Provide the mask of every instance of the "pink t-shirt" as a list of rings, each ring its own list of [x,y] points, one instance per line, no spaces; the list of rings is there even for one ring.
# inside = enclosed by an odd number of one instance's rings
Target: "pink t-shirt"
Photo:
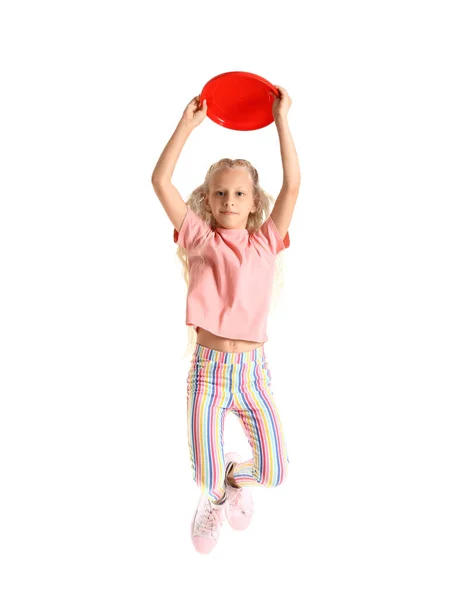
[[[270,216],[257,231],[250,234],[246,229],[227,229],[218,227],[214,230],[187,205],[187,212],[179,232],[174,228],[174,241],[187,251],[189,266],[189,282],[186,306],[186,325],[192,325],[196,331],[198,326],[221,337],[260,342],[267,342],[267,320],[270,303],[274,273],[274,265],[278,252],[291,246],[288,231],[283,239]],[[201,254],[207,259],[203,266],[194,247],[205,239],[206,244]]]

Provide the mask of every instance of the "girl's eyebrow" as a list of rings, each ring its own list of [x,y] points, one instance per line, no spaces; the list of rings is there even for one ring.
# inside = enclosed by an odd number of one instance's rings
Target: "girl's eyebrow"
[[[247,189],[246,186],[240,185],[235,189],[241,189],[245,190]],[[216,188],[214,189],[218,190],[223,189],[227,189],[223,186],[216,186]]]

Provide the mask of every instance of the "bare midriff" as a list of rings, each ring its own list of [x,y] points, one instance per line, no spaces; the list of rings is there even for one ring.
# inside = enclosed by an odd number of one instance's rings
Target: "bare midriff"
[[[201,345],[218,351],[227,352],[246,352],[260,347],[264,345],[264,342],[249,341],[226,338],[218,336],[200,327],[197,327],[197,343]]]

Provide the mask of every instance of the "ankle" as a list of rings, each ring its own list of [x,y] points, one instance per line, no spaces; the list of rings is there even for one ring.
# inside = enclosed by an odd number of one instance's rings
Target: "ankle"
[[[228,474],[226,480],[227,485],[228,485],[234,489],[240,489],[240,486],[238,486],[232,474]]]
[[[236,464],[237,463],[234,462],[230,463],[227,469],[225,480],[225,483],[231,487],[236,489],[240,489],[236,482],[233,476],[233,472],[236,465]]]
[[[219,507],[225,503],[227,498],[226,497],[226,491],[224,495],[220,500],[216,501],[211,500],[211,504],[216,507]]]

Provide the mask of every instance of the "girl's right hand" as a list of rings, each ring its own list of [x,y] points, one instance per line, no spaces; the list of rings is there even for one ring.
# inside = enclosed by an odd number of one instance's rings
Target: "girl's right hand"
[[[187,106],[184,111],[181,121],[185,123],[193,128],[200,124],[205,118],[207,113],[207,103],[204,98],[203,105],[200,108],[200,103],[199,96],[195,96]]]

